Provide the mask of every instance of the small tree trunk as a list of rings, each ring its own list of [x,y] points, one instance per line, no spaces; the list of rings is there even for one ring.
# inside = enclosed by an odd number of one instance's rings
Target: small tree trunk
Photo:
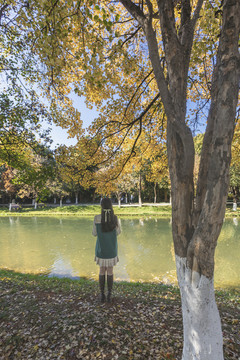
[[[237,211],[237,202],[235,197],[233,200],[233,211]]]
[[[75,196],[75,203],[77,206],[78,202],[78,193],[76,191]]]
[[[154,186],[154,203],[158,202],[157,201],[157,191],[156,190],[157,184],[155,181]]]
[[[61,208],[63,204],[62,203],[62,198],[60,198],[60,206]]]
[[[118,207],[121,208],[121,192],[117,192],[117,193]]]
[[[54,198],[54,204],[58,203],[57,202],[57,200],[55,196]]]
[[[141,172],[139,175],[139,183],[138,194],[139,202],[139,206],[142,207],[142,203],[141,192]]]

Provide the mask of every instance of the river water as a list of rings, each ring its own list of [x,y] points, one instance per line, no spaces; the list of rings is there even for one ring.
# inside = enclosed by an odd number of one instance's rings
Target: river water
[[[25,273],[46,273],[51,276],[70,277],[85,277],[97,279],[98,275],[98,266],[93,262],[96,237],[91,236],[93,218],[63,217],[0,217],[0,268],[6,268]],[[114,270],[115,279],[130,281],[149,281],[169,283],[176,283],[176,276],[174,254],[171,231],[171,225],[170,220],[154,218],[136,219],[121,219],[122,232],[118,239],[120,261]],[[240,286],[240,224],[236,218],[225,220],[216,250],[215,261],[215,287]]]

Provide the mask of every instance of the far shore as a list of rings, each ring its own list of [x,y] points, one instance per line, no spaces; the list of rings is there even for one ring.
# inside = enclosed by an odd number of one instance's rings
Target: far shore
[[[91,204],[86,204],[71,205],[65,204],[62,206],[50,204],[44,204],[44,207],[35,209],[33,205],[19,205],[22,207],[18,210],[9,211],[9,206],[0,204],[0,216],[93,216],[100,213],[100,204]],[[132,204],[121,204],[121,208],[116,204],[113,205],[114,211],[116,215],[130,217],[152,217],[150,216],[165,218],[171,218],[172,207],[170,203],[143,203],[141,207],[137,202]],[[228,204],[226,211],[226,218],[233,217],[240,217],[240,207],[235,211],[233,210],[232,205]]]

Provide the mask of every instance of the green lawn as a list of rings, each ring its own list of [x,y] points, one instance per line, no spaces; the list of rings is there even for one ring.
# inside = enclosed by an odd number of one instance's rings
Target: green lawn
[[[28,208],[23,207],[20,211],[14,212],[16,211],[9,212],[8,208],[0,208],[0,216],[19,215],[31,216],[32,215],[36,216],[37,215],[66,215],[89,216],[93,216],[100,213],[101,209],[100,205],[70,205],[72,206],[54,207],[46,207],[42,209],[38,209]],[[141,206],[143,207],[135,206],[126,206],[119,208],[118,206],[114,206],[114,211],[116,215],[137,216],[148,216],[171,217],[171,206],[167,205],[165,206]]]
[[[172,360],[181,358],[182,344],[182,327],[181,308],[179,291],[177,287],[160,284],[145,284],[120,282],[114,284],[113,300],[111,304],[99,302],[98,282],[84,279],[78,280],[50,278],[43,276],[21,274],[5,270],[0,270],[0,359],[70,359],[115,360],[147,359]],[[216,291],[216,297],[221,316],[223,329],[225,360],[230,360],[238,359],[239,350],[239,300],[240,290]]]
[[[72,206],[54,207],[46,207],[42,209],[38,209],[28,208],[23,207],[20,211],[14,212],[15,211],[9,212],[8,208],[0,207],[0,216],[12,216],[16,215],[27,216],[38,215],[42,216],[47,215],[47,216],[54,215],[63,215],[67,216],[71,215],[84,216],[93,216],[100,213],[100,205],[70,205]],[[118,206],[114,206],[114,211],[116,215],[125,216],[153,216],[164,217],[168,218],[171,217],[171,205],[162,205],[158,206],[150,205],[143,205],[142,207],[136,206],[124,206],[120,208]],[[228,206],[226,212],[226,217],[236,217],[240,216],[240,208],[238,208],[236,212],[232,210],[232,206]]]

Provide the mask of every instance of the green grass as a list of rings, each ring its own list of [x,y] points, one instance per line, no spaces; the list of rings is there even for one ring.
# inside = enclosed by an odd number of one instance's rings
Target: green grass
[[[239,217],[240,215],[240,207],[237,208],[237,211],[233,211],[232,208],[232,206],[227,206],[226,211],[225,217]]]
[[[23,207],[20,211],[14,212],[9,212],[8,208],[4,207],[0,208],[0,216],[52,216],[50,215],[57,216],[93,216],[100,213],[100,205],[69,205],[71,206],[55,207],[46,207],[42,209],[38,209],[28,208]],[[150,216],[164,217],[167,218],[171,217],[171,206],[169,205],[156,206],[152,205],[143,205],[142,207],[136,206],[124,206],[120,208],[115,205],[114,207],[114,211],[116,215],[131,217]],[[230,205],[226,210],[226,218],[233,217],[240,217],[240,208],[237,209],[237,211],[233,211]]]
[[[42,216],[47,215],[47,216],[54,215],[62,215],[67,216],[71,215],[82,216],[93,216],[100,213],[101,210],[100,205],[70,205],[72,206],[54,207],[46,207],[42,209],[23,208],[19,211],[15,212],[9,212],[8,208],[0,208],[0,216],[27,216],[38,215]],[[171,217],[171,206],[147,206],[143,205],[142,207],[136,206],[122,207],[114,206],[114,211],[116,215],[127,216],[148,216]]]

